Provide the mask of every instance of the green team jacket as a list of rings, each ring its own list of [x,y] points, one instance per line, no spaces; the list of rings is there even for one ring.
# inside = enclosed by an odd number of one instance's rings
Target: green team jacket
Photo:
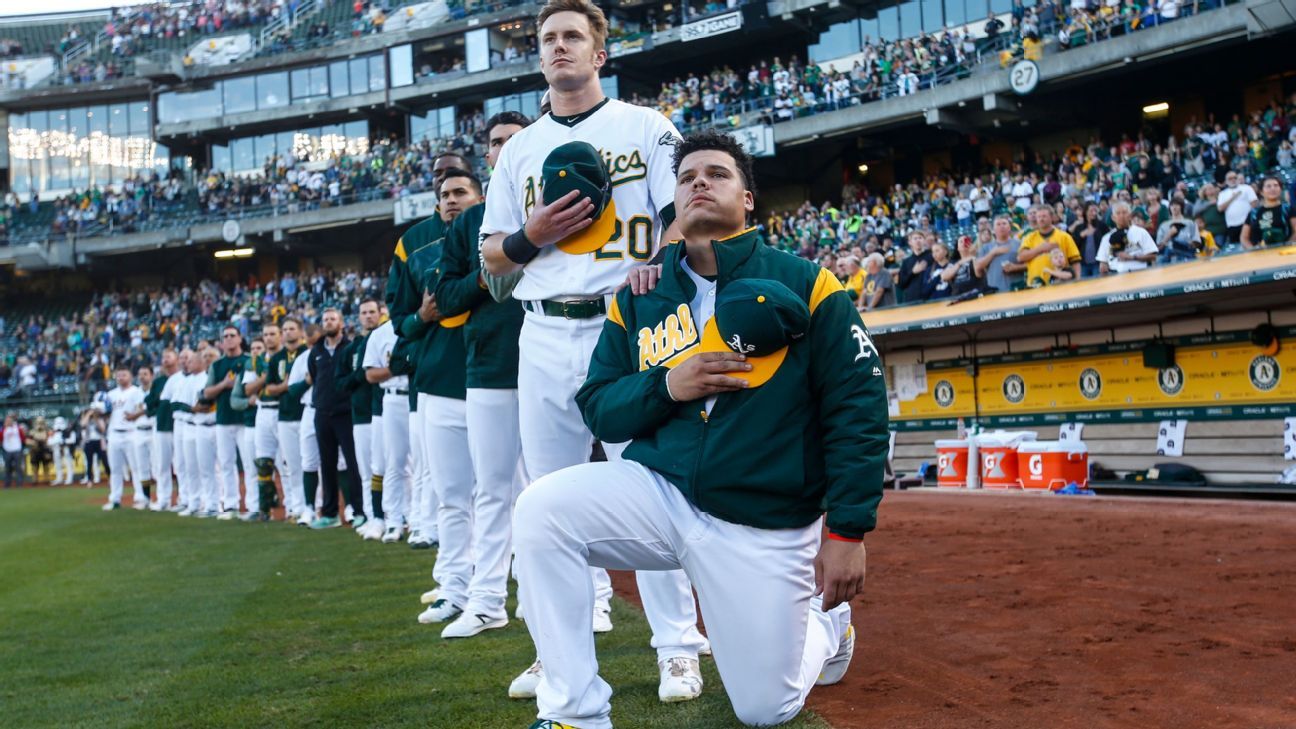
[[[366,381],[363,363],[363,357],[368,334],[351,339],[337,360],[336,369],[336,384],[343,391],[350,393],[352,425],[372,423],[372,390],[375,386]]]
[[[408,257],[418,249],[446,235],[446,226],[436,213],[411,227],[399,238],[395,248],[385,291],[385,300],[395,331],[399,333],[405,318],[416,313],[422,304],[423,291],[416,273],[411,271]]]
[[[167,380],[167,375],[163,374],[155,377],[149,392],[145,397],[146,415],[155,418],[156,432],[173,432],[173,412],[170,401],[162,401],[160,396]]]
[[[453,222],[443,244],[441,272],[440,279],[434,291],[440,312],[448,318],[470,313],[463,328],[466,351],[466,387],[477,389],[516,389],[519,357],[519,336],[525,313],[520,303],[510,298],[503,302],[496,302],[486,288],[480,285],[481,258],[479,254],[478,237],[485,210],[484,203],[465,210]]]
[[[270,361],[266,384],[282,384],[286,382],[291,371],[293,363],[297,357],[306,353],[309,348],[302,344],[292,351],[286,346],[273,356]],[[303,382],[288,388],[279,398],[278,422],[300,422],[304,408],[301,397],[309,386]]]
[[[245,427],[254,428],[256,424],[256,419],[258,408],[255,402],[249,401],[247,407],[241,412],[242,418],[242,423]],[[247,354],[247,369],[252,371],[254,375],[259,374],[260,370],[264,367],[261,356]],[[244,387],[243,377],[244,373],[240,371],[237,387],[241,388]],[[259,400],[259,393],[257,397]]]
[[[727,521],[767,529],[804,527],[826,512],[829,531],[844,537],[858,538],[875,527],[888,448],[888,412],[882,363],[853,304],[833,274],[815,264],[765,246],[753,228],[713,244],[718,264],[718,289],[742,277],[777,280],[804,298],[812,314],[809,335],[791,345],[781,369],[762,387],[719,395],[708,416],[703,401],[676,403],[666,389],[667,365],[641,364],[640,343],[670,341],[653,333],[666,330],[666,319],[691,303],[697,289],[679,264],[686,247],[672,244],[665,253],[661,283],[647,295],[633,296],[627,287],[616,295],[590,365],[589,376],[575,398],[593,435],[607,442],[632,441],[623,456],[651,468],[676,485],[694,506]],[[694,342],[681,342],[673,352],[653,351],[654,361],[665,361],[697,344],[701,333],[694,332]]]
[[[405,262],[408,275],[418,282],[418,303],[411,312],[399,320],[393,312],[393,324],[400,337],[419,343],[411,381],[411,391],[461,400],[466,399],[466,354],[462,327],[447,328],[439,323],[425,324],[417,315],[424,290],[435,291],[440,278],[443,238],[428,238],[432,234],[444,233],[445,226],[436,215],[417,224],[405,233],[402,239],[410,249]]]
[[[249,364],[249,359],[245,354],[234,357],[225,356],[219,359],[212,364],[208,371],[207,387],[214,386],[225,380],[232,379],[239,380],[244,370]],[[216,399],[216,424],[221,425],[244,425],[244,412],[233,409],[230,402],[231,391],[225,390],[220,393]]]

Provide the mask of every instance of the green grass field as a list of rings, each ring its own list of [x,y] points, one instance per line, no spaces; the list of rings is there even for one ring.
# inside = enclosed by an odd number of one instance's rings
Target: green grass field
[[[69,726],[417,726],[496,729],[528,726],[535,716],[534,702],[507,700],[506,684],[532,661],[534,653],[522,622],[463,641],[441,641],[438,628],[417,624],[418,594],[431,587],[432,553],[361,540],[347,529],[316,533],[280,524],[242,524],[126,510],[103,514],[104,489],[7,490],[0,496],[0,723],[8,727]],[[636,608],[619,601],[614,610],[615,632],[597,637],[602,673],[615,689],[613,719],[618,727],[708,728],[737,726],[712,661],[703,659],[706,687],[700,700],[666,707],[656,700],[657,677],[646,622]],[[811,716],[786,726],[826,727]]]

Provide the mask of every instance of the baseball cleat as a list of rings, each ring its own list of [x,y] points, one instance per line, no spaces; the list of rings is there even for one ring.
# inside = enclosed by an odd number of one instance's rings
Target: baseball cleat
[[[530,725],[528,729],[579,729],[571,725],[561,723],[550,720],[545,720],[541,719],[536,721]]]
[[[508,691],[509,698],[516,699],[534,699],[536,695],[536,690],[543,676],[543,668],[541,662],[537,659],[530,667],[511,682]]]
[[[366,523],[360,531],[362,538],[367,541],[376,540],[380,539],[384,530],[384,524],[382,519],[376,518]]]
[[[181,508],[176,512],[178,516],[184,517],[188,517],[194,514],[196,511],[187,506]]]
[[[142,511],[148,509],[148,502],[141,501],[137,501],[133,503],[133,509]]]
[[[103,511],[110,511],[115,510],[121,508],[119,503],[115,502],[106,502],[102,508]]]
[[[364,514],[358,514],[351,521],[351,527],[357,531],[361,530],[369,520]]]
[[[199,518],[217,518],[217,511],[213,509],[209,509],[200,512],[195,515]]]
[[[321,517],[310,523],[310,528],[313,530],[320,530],[334,528],[341,526],[341,521],[336,517]]]
[[[216,518],[221,521],[230,521],[235,519],[239,516],[237,510],[233,509],[225,509]]]
[[[148,505],[148,510],[155,512],[161,512],[167,509],[162,503],[158,502],[154,502]]]
[[[438,599],[439,593],[439,588],[435,588],[425,592],[421,596],[419,601],[423,604],[432,604]]]
[[[855,629],[851,624],[840,640],[837,652],[824,663],[816,683],[819,686],[836,684],[841,681],[846,673],[852,658],[855,645]]]
[[[249,511],[239,518],[241,521],[246,523],[261,522],[269,521],[270,520],[269,516],[259,511]]]
[[[387,544],[396,543],[401,540],[401,528],[397,525],[391,525],[386,527],[381,538],[382,543]]]
[[[297,525],[308,527],[312,524],[315,519],[313,511],[309,510],[303,510],[297,520]]]
[[[595,608],[593,612],[593,633],[607,633],[613,631],[613,625],[610,614],[610,610],[605,609]]]
[[[464,613],[444,628],[441,634],[442,639],[465,638],[477,635],[487,630],[503,628],[509,624],[507,616],[493,617],[481,613],[471,614]]]
[[[407,542],[411,549],[421,550],[430,548],[434,545],[421,530],[415,529],[410,531]]]
[[[444,599],[439,599],[434,602],[422,613],[418,617],[418,621],[422,624],[427,624],[438,623],[452,620],[458,617],[462,614],[462,608]]]
[[[659,699],[664,703],[674,703],[692,700],[701,694],[703,681],[697,660],[683,657],[669,658],[659,663],[660,676]]]
[[[712,656],[713,654],[711,645],[708,639],[704,638],[704,644],[698,651],[698,656]]]

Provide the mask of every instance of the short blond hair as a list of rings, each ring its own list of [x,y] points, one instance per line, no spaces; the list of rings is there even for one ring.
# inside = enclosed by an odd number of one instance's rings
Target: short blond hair
[[[541,28],[546,21],[555,14],[563,12],[574,12],[584,15],[587,19],[596,50],[604,49],[608,33],[608,22],[604,13],[599,7],[589,0],[549,0],[537,15],[537,31]]]

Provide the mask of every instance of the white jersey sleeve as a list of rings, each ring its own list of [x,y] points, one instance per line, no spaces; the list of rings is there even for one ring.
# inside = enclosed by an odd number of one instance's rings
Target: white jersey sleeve
[[[662,222],[661,228],[658,232],[659,243],[666,242],[660,240],[666,229],[675,220],[674,195],[676,184],[676,176],[673,169],[675,149],[682,138],[675,126],[665,116],[658,114],[657,125],[650,133],[658,135],[648,154],[647,162],[649,190],[652,207]]]
[[[505,144],[502,149],[489,179],[490,194],[486,197],[486,205],[482,223],[479,230],[479,243],[489,236],[500,233],[511,234],[522,228],[526,221],[526,213],[523,209],[522,200],[516,193],[515,181],[510,171],[512,150],[519,145]]]
[[[178,401],[178,394],[180,386],[180,382],[183,376],[178,373],[168,377],[159,396],[160,400],[172,402]]]
[[[290,385],[305,381],[308,371],[309,351],[303,353],[304,356],[299,356],[294,359],[288,378],[288,384]]]
[[[366,346],[362,361],[362,366],[367,369],[372,368],[383,368],[388,367],[389,363],[388,355],[394,345],[387,342],[395,339],[392,323],[389,320],[372,332],[366,342]]]

